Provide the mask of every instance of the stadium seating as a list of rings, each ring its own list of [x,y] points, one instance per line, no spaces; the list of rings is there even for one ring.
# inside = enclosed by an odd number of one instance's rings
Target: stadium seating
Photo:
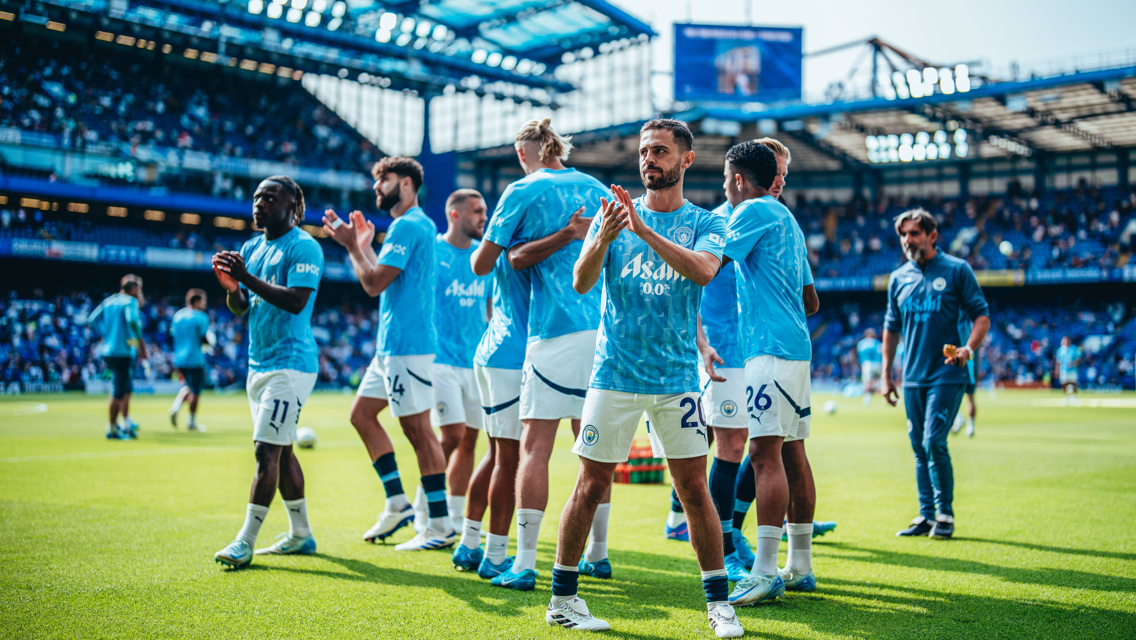
[[[158,52],[107,49],[21,35],[0,50],[0,126],[60,135],[74,148],[107,141],[127,150],[145,146],[206,152],[225,157],[262,159],[325,169],[357,170],[376,161],[380,155],[372,145],[295,82],[257,74],[220,73],[211,65],[168,58]]]

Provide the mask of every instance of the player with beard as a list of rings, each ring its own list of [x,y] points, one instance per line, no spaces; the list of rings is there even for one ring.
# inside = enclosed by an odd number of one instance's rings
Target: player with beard
[[[424,180],[421,165],[409,157],[386,157],[372,167],[378,208],[389,211],[394,220],[388,229],[380,253],[376,255],[372,244],[376,227],[355,210],[346,224],[330,208],[324,215],[324,230],[338,243],[347,249],[358,280],[369,296],[380,296],[380,316],[375,356],[366,371],[350,411],[351,421],[364,443],[387,496],[386,506],[374,526],[362,536],[368,542],[383,541],[415,519],[413,508],[403,491],[391,441],[378,420],[378,414],[389,405],[416,454],[429,514],[428,526],[408,541],[394,547],[398,550],[436,549],[452,546],[457,538],[446,506],[445,455],[430,425],[430,410],[435,403],[431,377],[436,348],[434,319],[435,259],[437,228],[418,205],[418,193]]]
[[[253,221],[264,232],[244,243],[239,252],[223,251],[214,255],[212,262],[214,273],[227,294],[227,306],[237,316],[248,314],[248,379],[246,385],[254,426],[253,439],[257,466],[244,524],[234,541],[214,555],[216,561],[232,568],[241,568],[251,563],[255,541],[278,488],[289,515],[290,531],[270,547],[257,550],[256,554],[313,554],[317,547],[307,517],[303,472],[292,448],[301,409],[314,387],[318,370],[318,348],[311,330],[311,316],[324,264],[323,251],[318,242],[298,226],[304,219],[304,197],[299,185],[286,176],[273,176],[263,181],[254,193]]]
[[[611,625],[591,615],[585,602],[577,596],[578,565],[594,512],[610,488],[615,465],[626,461],[642,416],[646,412],[654,455],[667,458],[675,486],[687,514],[692,543],[701,569],[710,625],[718,637],[739,637],[745,633],[727,600],[728,583],[722,555],[721,530],[706,481],[707,430],[699,403],[697,321],[703,287],[719,272],[726,224],[721,217],[691,204],[682,195],[683,174],[694,161],[692,133],[684,122],[666,119],[649,121],[640,129],[639,170],[647,194],[633,202],[625,190],[614,185],[615,201],[604,200],[575,266],[573,286],[581,293],[590,292],[602,278],[602,323],[582,421],[584,425],[572,450],[582,461],[574,490],[562,513],[552,583],[553,596],[545,615],[546,623],[574,630],[607,631]]]
[[[903,382],[909,439],[914,452],[920,513],[908,528],[897,532],[898,537],[925,536],[940,539],[951,539],[954,528],[953,495],[954,480],[948,445],[948,433],[957,413],[969,379],[966,365],[982,343],[990,327],[988,305],[968,262],[944,253],[937,248],[937,223],[931,214],[920,208],[903,213],[895,219],[895,228],[908,262],[892,273],[888,287],[888,303],[883,332],[883,396],[892,407],[897,404],[899,393],[891,371],[900,339],[904,343]],[[964,316],[974,323],[964,346],[957,347],[960,319]]]
[[[481,521],[486,510],[489,481],[494,465],[492,445],[474,473],[474,456],[478,435],[483,428],[483,414],[473,365],[474,353],[485,330],[491,301],[487,295],[491,278],[476,276],[472,271],[470,258],[483,234],[487,216],[487,207],[480,193],[472,189],[459,189],[448,197],[445,206],[448,227],[446,233],[437,235],[435,246],[435,324],[438,340],[437,354],[432,369],[435,405],[431,410],[431,424],[441,432],[443,454],[447,457],[448,496],[447,503],[451,519],[457,525],[466,513],[460,540],[454,551],[453,560],[456,568],[476,570],[484,556],[480,545]],[[467,489],[469,494],[468,513],[465,508]]]

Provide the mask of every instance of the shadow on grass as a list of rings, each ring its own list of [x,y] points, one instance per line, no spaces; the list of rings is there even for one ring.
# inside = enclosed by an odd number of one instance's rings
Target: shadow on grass
[[[1072,555],[1079,555],[1130,561],[1136,561],[1136,554],[1129,553],[1058,547],[1013,541],[966,537],[965,540],[990,544],[1004,545],[1045,552]]]
[[[498,617],[532,619],[533,624],[543,625],[543,615],[534,618],[530,608],[546,606],[551,592],[549,572],[543,572],[539,577],[536,591],[522,592],[492,586],[472,572],[455,572],[451,575],[425,574],[421,572],[379,566],[366,561],[316,553],[313,557],[341,565],[347,572],[279,566],[271,570],[345,580],[377,583],[388,586],[416,588],[427,587],[440,589],[449,596],[463,600],[475,611]],[[580,595],[586,598],[593,596],[604,617],[645,620],[666,618],[670,615],[662,608],[639,604],[645,602],[670,603],[652,596],[653,586],[618,580],[604,581],[592,581],[585,577],[580,581]],[[612,636],[643,640],[663,640],[662,637],[616,630]],[[700,592],[701,588],[695,573],[695,582]]]
[[[762,624],[774,621],[807,625],[813,632],[888,640],[909,640],[913,638],[1051,638],[1065,640],[1069,638],[1131,638],[1136,632],[1136,614],[1093,607],[1029,599],[1006,599],[946,592],[940,590],[836,579],[822,578],[821,589],[813,594],[790,594],[772,604],[738,610],[739,618],[747,630],[747,636],[786,640],[797,637],[762,631]]]
[[[1044,586],[1117,592],[1136,593],[1136,578],[1104,575],[1063,568],[1031,568],[1002,566],[969,560],[862,547],[839,543],[828,546],[832,557],[845,560],[978,575],[987,575],[1011,582]]]

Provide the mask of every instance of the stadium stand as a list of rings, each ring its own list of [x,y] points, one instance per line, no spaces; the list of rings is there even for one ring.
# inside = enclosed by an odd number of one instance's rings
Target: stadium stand
[[[382,157],[376,148],[295,82],[266,76],[259,78],[218,69],[191,67],[180,56],[168,57],[157,51],[122,53],[59,40],[19,35],[0,52],[0,126],[60,136],[65,146],[77,149],[105,142],[134,154],[142,147],[164,154],[170,150],[199,151],[223,157],[263,159],[295,165],[356,171]],[[244,199],[243,189],[240,193],[215,194]]]

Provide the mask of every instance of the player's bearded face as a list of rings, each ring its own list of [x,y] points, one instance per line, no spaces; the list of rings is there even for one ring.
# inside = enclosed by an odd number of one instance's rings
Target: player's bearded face
[[[681,156],[669,167],[665,167],[659,164],[652,162],[640,165],[641,169],[641,179],[645,189],[657,191],[669,188],[677,184],[681,178]]]
[[[399,180],[383,180],[376,183],[375,190],[378,197],[377,205],[380,210],[389,211],[400,203],[401,199],[401,192],[399,186]]]

